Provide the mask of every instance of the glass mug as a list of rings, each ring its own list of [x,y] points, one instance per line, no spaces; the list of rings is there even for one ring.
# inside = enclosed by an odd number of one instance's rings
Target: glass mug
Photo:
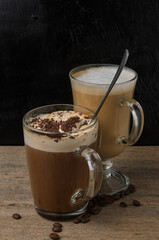
[[[127,145],[133,145],[139,138],[142,132],[144,123],[144,116],[142,107],[137,101],[133,99],[134,91],[138,76],[136,72],[129,68],[125,67],[116,83],[98,114],[99,122],[98,147],[98,152],[102,158],[103,166],[103,176],[102,193],[111,194],[119,192],[127,188],[130,182],[128,177],[118,170],[112,168],[113,165],[112,158],[120,154],[124,150]],[[117,70],[118,66],[106,64],[91,64],[77,67],[71,70],[69,74],[72,88],[73,98],[74,104],[80,105],[88,108],[95,112],[103,98]],[[131,114],[132,116],[132,126],[130,132],[130,124]]]
[[[57,104],[53,105],[47,105],[32,110],[25,114],[23,118],[23,126],[25,146],[32,193],[34,201],[34,205],[37,212],[44,217],[51,218],[61,217],[60,218],[74,217],[83,214],[87,208],[88,201],[95,196],[101,187],[102,179],[102,164],[100,156],[92,149],[97,147],[98,119],[85,126],[81,129],[71,132],[72,131],[62,133],[57,131],[45,131],[35,128],[29,124],[30,119],[36,119],[43,114],[51,114],[52,112],[63,111],[74,111],[87,114],[91,119],[93,115],[93,112],[85,108],[77,106],[64,104]]]

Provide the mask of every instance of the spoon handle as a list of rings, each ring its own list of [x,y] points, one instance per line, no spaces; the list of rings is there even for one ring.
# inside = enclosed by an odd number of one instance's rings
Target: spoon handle
[[[127,60],[129,56],[129,52],[128,49],[126,49],[121,61],[121,62],[112,81],[107,91],[102,100],[95,113],[92,119],[92,120],[96,120],[95,119],[99,112],[101,108],[109,94],[115,84],[123,69],[126,64]]]

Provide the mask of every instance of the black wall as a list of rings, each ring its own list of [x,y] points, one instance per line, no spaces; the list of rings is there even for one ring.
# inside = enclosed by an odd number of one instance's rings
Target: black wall
[[[159,13],[159,4],[158,0],[115,0],[88,1],[74,0],[7,0],[0,0],[0,144],[12,145],[23,144],[22,124],[21,120],[24,114],[30,109],[41,105],[55,103],[72,103],[72,96],[68,73],[73,67],[84,64],[91,63],[108,63],[119,64],[125,49],[129,49],[130,54],[127,66],[132,68],[138,72],[139,77],[135,92],[135,99],[139,101],[144,109],[145,117],[145,125],[143,133],[137,145],[159,145]]]

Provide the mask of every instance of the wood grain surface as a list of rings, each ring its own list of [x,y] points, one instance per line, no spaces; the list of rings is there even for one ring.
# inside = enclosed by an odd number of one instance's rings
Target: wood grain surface
[[[69,0],[65,1],[61,0],[0,0],[0,79],[1,83],[0,92],[0,145],[23,145],[23,138],[21,120],[24,114],[29,110],[35,107],[47,104],[58,103],[72,103],[72,96],[71,87],[68,74],[71,69],[79,65],[95,63],[119,64],[125,49],[129,49],[130,55],[126,66],[133,69],[139,74],[134,97],[143,107],[145,114],[145,125],[143,133],[137,144],[140,145],[159,145],[159,69],[159,5],[157,0],[136,0],[130,1],[124,0],[112,1],[101,0],[100,3],[97,1]]]
[[[114,159],[114,167],[120,169],[130,177],[131,181],[136,187],[136,192],[124,197],[122,200],[128,204],[131,204],[133,199],[139,200],[143,204],[139,207],[129,206],[126,208],[119,207],[120,200],[114,202],[114,203],[102,208],[101,212],[97,215],[91,217],[91,221],[87,223],[74,224],[71,220],[63,222],[63,231],[60,233],[61,239],[92,240],[112,240],[116,239],[123,240],[155,240],[159,239],[159,174],[159,146],[139,147],[129,147],[119,156]],[[50,240],[49,235],[52,231],[52,227],[53,221],[47,220],[39,216],[34,210],[25,156],[25,150],[23,146],[0,146],[0,240]],[[18,213],[23,217],[18,220],[12,218],[12,213]]]

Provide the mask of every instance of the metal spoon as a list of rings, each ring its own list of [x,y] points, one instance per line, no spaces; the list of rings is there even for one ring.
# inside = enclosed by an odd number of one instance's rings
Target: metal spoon
[[[129,56],[129,52],[128,49],[126,49],[120,64],[112,81],[106,93],[97,109],[93,117],[92,116],[92,121],[95,120],[95,119],[97,116],[101,108],[109,94],[116,82],[120,75],[122,71],[125,66]]]

